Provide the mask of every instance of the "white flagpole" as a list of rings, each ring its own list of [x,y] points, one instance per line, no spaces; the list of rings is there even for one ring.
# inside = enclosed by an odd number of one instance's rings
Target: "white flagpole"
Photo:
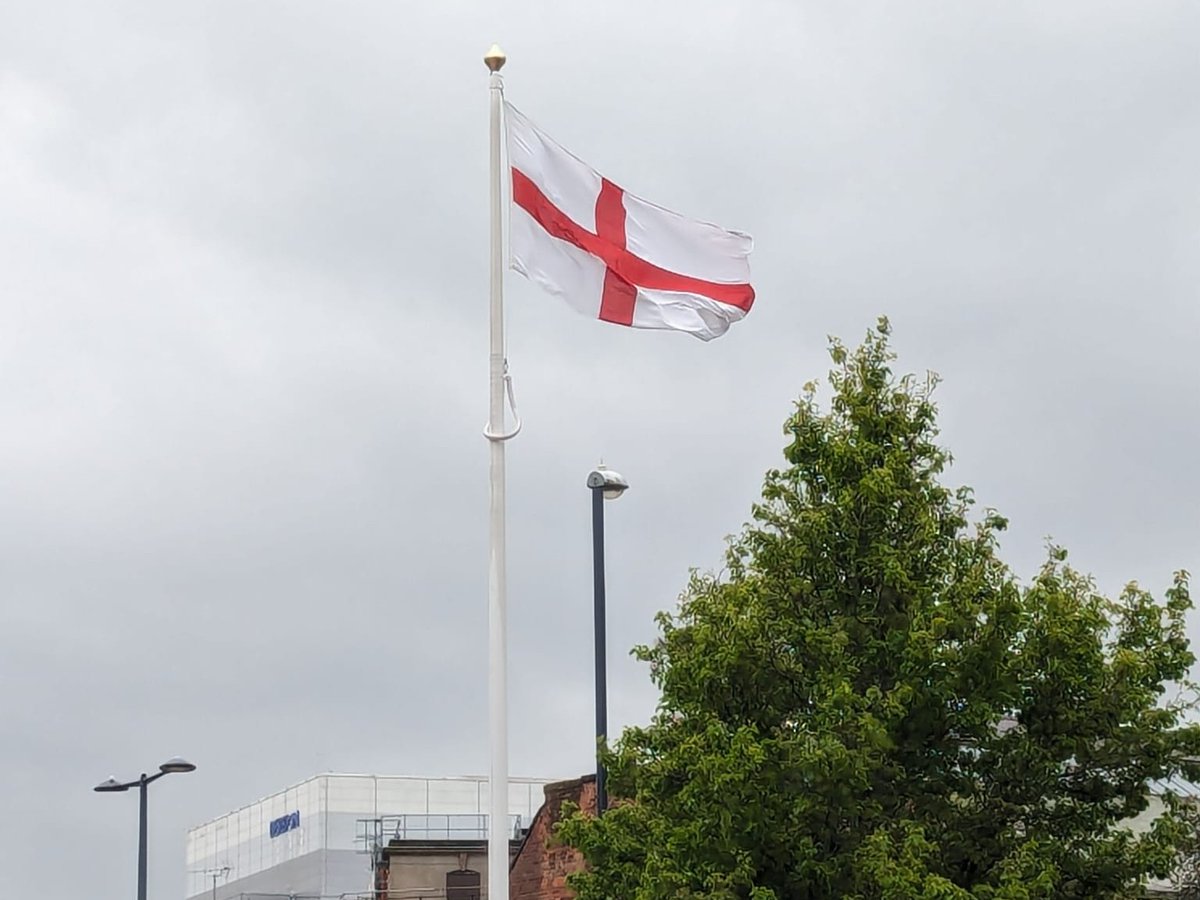
[[[505,520],[505,441],[519,431],[519,419],[515,431],[505,434],[505,391],[507,380],[504,340],[502,215],[501,167],[503,82],[500,71],[507,58],[496,44],[483,57],[490,73],[490,352],[489,362],[490,394],[489,420],[486,435],[490,444],[489,654],[490,775],[489,780],[488,900],[508,900],[509,888],[507,669],[506,549]]]

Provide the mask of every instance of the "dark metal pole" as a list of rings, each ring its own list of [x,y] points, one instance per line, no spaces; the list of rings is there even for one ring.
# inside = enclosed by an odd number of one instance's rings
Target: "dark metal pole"
[[[604,540],[604,491],[600,488],[592,488],[593,561],[594,573],[594,617],[595,713],[597,747],[596,778],[597,815],[602,815],[607,807],[606,773],[600,757],[599,748],[606,738],[607,728],[605,577]]]
[[[144,772],[138,781],[140,806],[139,819],[138,881],[138,900],[146,900],[147,894],[147,797],[149,780]]]

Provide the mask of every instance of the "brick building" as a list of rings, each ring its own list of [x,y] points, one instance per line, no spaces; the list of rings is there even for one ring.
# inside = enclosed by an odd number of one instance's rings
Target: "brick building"
[[[590,775],[579,779],[549,784],[544,787],[545,801],[536,814],[518,849],[510,870],[510,900],[570,900],[574,895],[566,886],[567,876],[583,868],[582,858],[572,849],[556,844],[552,841],[554,825],[562,818],[562,808],[565,801],[571,801],[586,812],[594,814],[596,807],[595,775]]]
[[[419,840],[396,838],[382,848],[375,872],[375,897],[379,900],[479,900],[486,895],[487,867],[487,842],[483,839],[450,841],[444,840]],[[592,815],[596,807],[595,776],[589,775],[578,779],[545,784],[543,802],[527,828],[510,846],[510,900],[571,900],[573,894],[566,886],[566,877],[582,868],[583,863],[577,851],[554,843],[553,830],[562,817],[564,803],[570,801]]]
[[[374,873],[374,900],[481,900],[487,880],[487,841],[481,838],[462,840],[417,840],[393,839],[380,850]],[[510,847],[510,862],[520,846],[520,841],[513,841]]]

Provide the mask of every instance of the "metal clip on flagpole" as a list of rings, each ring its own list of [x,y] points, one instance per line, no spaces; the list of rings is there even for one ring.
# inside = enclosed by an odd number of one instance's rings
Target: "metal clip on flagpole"
[[[489,439],[490,459],[489,644],[489,735],[490,753],[488,855],[488,900],[508,900],[509,896],[508,760],[507,687],[506,539],[505,530],[505,442],[521,430],[519,417],[512,433],[504,433],[505,394],[516,418],[516,407],[504,352],[502,210],[501,173],[503,83],[500,71],[507,59],[500,47],[494,44],[483,58],[490,74],[490,292],[489,419],[485,435]]]
[[[508,362],[505,358],[503,380],[509,407],[513,415],[514,425],[510,431],[501,433],[493,433],[490,429],[490,424],[484,428],[483,434],[489,441],[502,442],[512,439],[520,433],[522,424],[515,399],[512,377],[508,370]]]

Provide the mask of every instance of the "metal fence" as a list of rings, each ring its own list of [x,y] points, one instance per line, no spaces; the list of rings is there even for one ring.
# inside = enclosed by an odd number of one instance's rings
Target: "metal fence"
[[[488,835],[488,816],[484,814],[399,814],[359,820],[359,842],[367,845],[390,840],[465,840],[486,839]],[[514,814],[509,816],[510,836],[519,837],[524,817]]]

